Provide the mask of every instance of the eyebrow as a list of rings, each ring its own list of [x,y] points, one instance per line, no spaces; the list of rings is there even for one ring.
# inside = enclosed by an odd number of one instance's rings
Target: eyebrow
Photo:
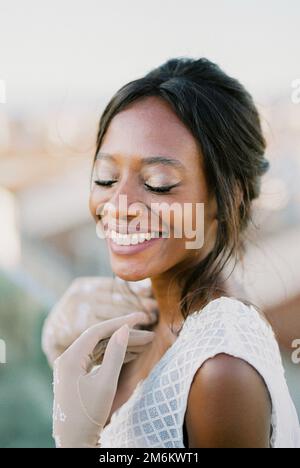
[[[178,160],[176,159],[157,155],[159,156],[154,156],[143,158],[142,159],[142,165],[162,164],[166,166],[172,166],[177,168],[183,170],[184,168],[183,164]],[[112,160],[116,161],[116,158],[112,155],[108,153],[99,152],[96,157],[96,159],[101,159]]]

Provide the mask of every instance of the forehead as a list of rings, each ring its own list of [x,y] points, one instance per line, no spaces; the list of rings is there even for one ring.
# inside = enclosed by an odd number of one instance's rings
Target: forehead
[[[151,96],[135,102],[114,117],[110,123],[101,145],[100,152],[104,152],[121,155],[124,157],[132,157],[134,154],[137,157],[150,157],[156,154],[174,157],[185,163],[199,163],[199,150],[197,146],[196,141],[190,131],[183,123],[171,108],[167,102],[160,98],[155,96]]]

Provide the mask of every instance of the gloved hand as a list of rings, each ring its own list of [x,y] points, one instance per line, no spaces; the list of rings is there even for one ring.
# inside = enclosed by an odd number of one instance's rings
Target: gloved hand
[[[148,322],[148,317],[145,313],[139,312],[101,322],[89,328],[78,338],[73,343],[54,363],[53,436],[57,447],[68,448],[96,448],[103,428],[109,416],[116,393],[119,375],[123,364],[129,339],[130,328],[139,323]],[[91,354],[98,342],[106,338],[110,338],[104,354],[103,363],[89,372],[91,365]],[[141,332],[148,335],[149,344],[154,336],[154,332],[148,331]]]
[[[42,348],[48,359],[48,363],[52,366],[55,359],[63,353],[86,329],[95,324],[117,317],[123,316],[135,311],[146,311],[149,315],[148,329],[157,321],[157,302],[153,299],[150,279],[129,283],[131,289],[135,292],[136,296],[128,289],[126,282],[119,278],[99,277],[80,277],[75,280],[60,300],[53,308],[45,321],[42,334]],[[94,363],[101,364],[104,352],[107,345],[107,340],[101,340],[94,352]],[[127,350],[124,362],[129,362],[137,357],[144,350],[142,345],[132,350],[130,344]]]

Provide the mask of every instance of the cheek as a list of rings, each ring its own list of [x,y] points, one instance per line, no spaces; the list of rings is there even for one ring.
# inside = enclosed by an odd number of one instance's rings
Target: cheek
[[[98,221],[97,210],[98,207],[101,202],[101,197],[97,193],[96,189],[93,189],[90,195],[89,202],[89,206],[90,212],[95,221]]]
[[[204,194],[200,193],[201,196],[193,197],[189,196],[186,200],[181,206],[181,214],[178,218],[174,224],[174,229],[176,229],[176,226],[179,233],[181,229],[184,238],[188,237],[189,239],[199,231],[204,231],[208,220],[208,205]]]

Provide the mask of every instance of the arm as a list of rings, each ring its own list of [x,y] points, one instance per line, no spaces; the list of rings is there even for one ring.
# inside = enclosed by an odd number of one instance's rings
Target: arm
[[[220,354],[215,357],[206,361],[196,373],[189,394],[186,416],[186,423],[190,448],[269,448],[271,420],[271,404],[269,394],[262,378],[252,366],[240,359],[224,354]]]

